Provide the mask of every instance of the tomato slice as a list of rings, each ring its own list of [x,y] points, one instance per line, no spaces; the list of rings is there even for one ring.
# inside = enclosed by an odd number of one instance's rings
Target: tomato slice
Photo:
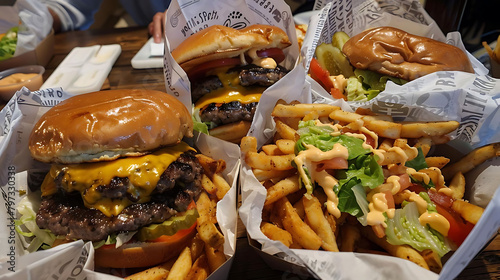
[[[439,214],[440,214],[446,218],[450,224],[450,227],[448,233],[448,238],[452,241],[458,246],[460,246],[473,228],[474,224],[464,221],[457,213],[450,209],[446,209],[436,203],[436,208]]]
[[[434,203],[439,205],[445,208],[450,209],[451,209],[454,200],[453,198],[442,193],[440,193],[431,189],[431,190],[428,191],[429,197]]]
[[[330,79],[330,74],[327,69],[322,68],[318,61],[314,58],[313,57],[310,64],[310,68],[309,72],[312,78],[320,84],[325,90],[330,91],[333,87],[333,83]]]
[[[405,173],[406,174],[399,175],[400,179],[399,180],[400,187],[400,191],[402,191],[410,187],[412,183],[411,182],[409,175]]]
[[[344,99],[345,101],[346,97],[346,96],[343,95],[339,89],[332,87],[330,91],[331,96],[336,99]]]
[[[328,169],[347,169],[348,167],[348,163],[346,159],[338,157],[334,158],[317,162],[317,166],[316,171],[320,171]]]
[[[184,229],[178,231],[173,235],[172,236],[164,235],[156,239],[147,242],[175,242],[181,239],[192,232],[196,229],[197,222],[195,222],[190,228]]]
[[[218,59],[206,62],[199,65],[194,68],[188,73],[187,73],[190,80],[194,80],[204,76],[207,71],[220,67],[224,67],[233,66],[241,64],[240,59],[238,58],[221,58],[223,59]]]
[[[260,50],[256,52],[258,56],[262,58],[267,57],[273,58],[276,62],[278,64],[284,60],[285,60],[285,55],[282,49],[278,48],[270,48],[268,49]]]
[[[426,189],[422,186],[419,184],[413,183],[412,182],[408,188],[409,191],[414,192],[417,194],[418,194],[423,191],[424,192],[426,192]]]

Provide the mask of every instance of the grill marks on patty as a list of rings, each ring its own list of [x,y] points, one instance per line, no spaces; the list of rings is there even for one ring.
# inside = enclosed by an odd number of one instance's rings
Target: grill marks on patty
[[[105,239],[110,234],[125,231],[133,231],[152,223],[161,223],[177,213],[186,211],[190,202],[198,197],[201,191],[201,177],[203,170],[192,150],[181,155],[177,160],[173,162],[161,176],[156,188],[153,193],[149,202],[140,204],[133,204],[125,208],[118,216],[108,217],[98,210],[85,207],[80,194],[66,193],[58,186],[59,190],[56,194],[42,198],[41,206],[37,214],[36,221],[39,227],[48,229],[57,235],[64,235],[69,239],[81,239],[91,241],[97,241]],[[103,196],[110,198],[130,198],[126,190],[130,183],[127,179],[115,177],[109,186],[100,186]]]
[[[242,104],[238,101],[234,101],[229,103],[219,104],[212,103],[208,105],[200,111],[200,117],[202,122],[211,122],[217,125],[222,125],[242,121],[252,121],[257,103],[246,104]],[[270,86],[286,75],[289,71],[281,66],[271,69],[261,67],[253,64],[235,67],[228,70],[228,72],[239,72],[239,82],[241,86],[249,87],[253,86],[266,87]],[[223,87],[222,81],[215,75],[210,75],[196,82],[193,82],[192,91],[193,103],[206,94]]]

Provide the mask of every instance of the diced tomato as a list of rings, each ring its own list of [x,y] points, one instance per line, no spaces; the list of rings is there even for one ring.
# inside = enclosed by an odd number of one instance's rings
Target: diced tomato
[[[405,173],[406,174],[399,175],[400,179],[399,180],[400,187],[400,191],[402,191],[408,188],[412,185],[409,175]]]
[[[448,233],[448,238],[452,241],[458,246],[460,246],[473,228],[474,224],[464,221],[461,216],[452,210],[444,208],[438,204],[436,204],[436,208],[439,214],[440,214],[446,218],[450,224],[450,227]]]
[[[422,186],[419,184],[413,183],[412,182],[408,188],[409,191],[414,192],[417,194],[418,194],[423,191],[424,192],[426,192],[426,189]]]
[[[387,203],[387,207],[390,209],[394,209],[395,207],[395,203],[394,198],[390,190],[384,192]]]
[[[439,205],[450,210],[454,200],[453,198],[442,193],[440,193],[434,190],[430,190],[428,191],[429,197],[434,203]]]
[[[322,68],[318,61],[314,58],[313,57],[310,64],[310,68],[309,72],[312,78],[320,84],[325,90],[330,91],[333,87],[333,83],[330,79],[330,74],[327,69]]]
[[[199,65],[194,68],[188,73],[187,73],[190,80],[194,80],[198,78],[204,76],[207,71],[220,67],[224,67],[233,66],[241,64],[240,59],[238,58],[221,58],[223,59],[218,59],[206,62]]]
[[[197,222],[195,222],[191,227],[187,229],[183,229],[178,231],[173,235],[172,236],[164,235],[156,239],[149,241],[150,242],[175,242],[181,239],[185,236],[189,234],[196,229]]]
[[[330,91],[331,96],[336,99],[346,99],[346,98],[341,92],[339,89],[332,87]]]
[[[376,148],[375,145],[375,139],[373,137],[366,133],[363,133],[364,136],[365,134],[366,139],[366,143],[374,148]]]
[[[328,169],[347,169],[348,167],[348,163],[346,159],[338,157],[334,158],[317,162],[317,166],[316,171],[320,171]]]
[[[385,236],[385,229],[382,224],[377,224],[379,225],[373,225],[372,228],[374,232],[377,237],[381,238]]]
[[[285,55],[282,49],[278,48],[270,48],[268,49],[260,50],[256,52],[258,56],[262,58],[267,57],[273,58],[276,62],[277,63],[279,63],[285,60]]]

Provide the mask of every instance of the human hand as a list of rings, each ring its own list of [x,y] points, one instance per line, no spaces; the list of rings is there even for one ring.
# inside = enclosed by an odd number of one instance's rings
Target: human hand
[[[166,14],[166,9],[165,12],[159,12],[155,14],[152,21],[148,26],[148,28],[149,34],[153,36],[153,39],[155,43],[160,43],[163,35],[164,30],[164,25]]]

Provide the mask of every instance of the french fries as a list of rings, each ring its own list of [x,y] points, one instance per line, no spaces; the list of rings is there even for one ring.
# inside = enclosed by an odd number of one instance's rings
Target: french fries
[[[406,244],[396,245],[389,242],[385,224],[390,217],[389,210],[403,212],[404,205],[419,201],[418,216],[426,213],[428,205],[434,205],[435,195],[426,202],[422,196],[408,189],[413,184],[418,184],[424,189],[435,189],[435,193],[447,196],[449,210],[460,214],[465,221],[476,224],[484,209],[464,201],[465,181],[463,174],[459,172],[447,187],[443,175],[445,169],[461,171],[465,168],[449,167],[449,159],[441,156],[429,156],[432,146],[445,143],[450,139],[447,135],[459,126],[456,121],[436,122],[396,122],[389,116],[380,116],[363,108],[354,113],[344,111],[338,107],[324,104],[287,104],[280,100],[272,112],[276,126],[276,132],[272,143],[264,145],[259,153],[256,139],[252,137],[243,137],[241,144],[243,158],[267,191],[260,229],[269,238],[280,242],[292,249],[364,252],[395,256],[412,261],[422,267],[437,272],[442,269],[441,255],[430,249],[418,250]],[[301,136],[304,125],[317,127],[306,134],[322,133],[319,139],[326,142],[340,135],[361,139],[380,168],[381,181],[372,186],[362,185],[361,189],[365,191],[368,211],[363,214],[365,226],[355,217],[338,209],[341,199],[350,194],[340,194],[340,178],[336,178],[337,170],[349,170],[354,163],[348,162],[348,155],[341,151],[349,148],[335,146],[322,149],[305,145]],[[500,149],[493,145],[468,157],[470,161],[481,162],[490,157]],[[377,168],[370,164],[371,172]],[[381,207],[388,210],[379,210],[375,207]],[[357,203],[363,198],[356,197]],[[379,206],[374,206],[376,199]]]
[[[197,233],[192,239],[190,245],[184,248],[178,257],[171,259],[167,262],[129,276],[125,279],[132,280],[144,280],[149,279],[158,280],[171,279],[202,280],[207,278],[212,272],[216,270],[226,261],[226,257],[223,251],[224,237],[216,225],[218,224],[216,215],[217,207],[217,202],[223,198],[229,190],[230,186],[223,177],[221,173],[226,169],[226,163],[222,160],[216,160],[201,154],[196,155],[204,171],[201,179],[202,191],[196,201],[196,208],[199,215],[196,222],[196,227]]]

